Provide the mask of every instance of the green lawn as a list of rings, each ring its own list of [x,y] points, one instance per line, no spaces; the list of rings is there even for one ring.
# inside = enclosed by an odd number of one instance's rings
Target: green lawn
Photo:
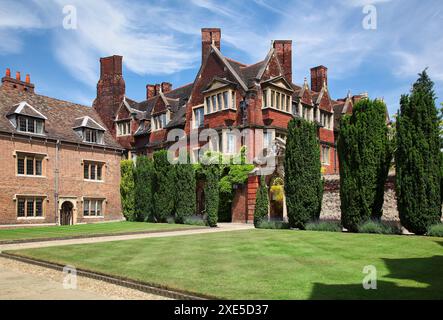
[[[125,277],[165,286],[175,289],[223,298],[244,299],[443,299],[443,238],[432,238],[413,236],[397,236],[280,230],[248,230],[242,231],[113,242],[15,251],[26,256],[53,262],[72,265],[81,268]],[[378,290],[364,290],[362,286],[363,269],[367,264],[377,267]]]
[[[33,227],[10,229],[0,229],[0,242],[7,241],[54,238],[73,237],[104,235],[105,234],[115,234],[145,232],[155,232],[182,229],[195,228],[195,226],[172,224],[161,224],[138,222],[130,222],[125,221],[121,222],[115,222],[77,225],[69,226],[51,226]]]

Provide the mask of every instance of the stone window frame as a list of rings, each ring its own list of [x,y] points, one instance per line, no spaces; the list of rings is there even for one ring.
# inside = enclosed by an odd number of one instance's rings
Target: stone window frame
[[[192,128],[196,129],[201,128],[204,126],[205,107],[205,105],[204,104],[202,104],[192,107]],[[196,116],[196,111],[200,109],[204,110],[203,111],[203,122],[199,126],[197,125]]]
[[[332,130],[333,116],[333,114],[319,109],[320,110],[320,114],[319,121],[322,126],[326,129]]]
[[[24,194],[17,194],[12,198],[15,203],[15,210],[16,216],[18,220],[40,220],[45,219],[46,215],[46,207],[47,209],[46,203],[49,201],[47,195]],[[24,216],[19,216],[19,204],[21,200],[25,200],[24,212]],[[28,201],[32,199],[33,207],[33,212],[32,216],[28,216]],[[38,200],[41,200],[41,215],[37,216],[37,206],[36,204]]]
[[[117,129],[116,136],[119,137],[130,136],[131,134],[131,120],[121,120],[116,123]]]
[[[331,147],[328,145],[321,145],[321,161],[322,165],[330,165],[330,159]],[[325,159],[325,154],[326,156],[327,159]],[[327,152],[324,151],[327,150]]]
[[[103,145],[104,143],[104,132],[103,132],[100,130],[89,128],[84,128],[83,131],[83,142],[94,144],[98,144]],[[91,140],[88,140],[88,136],[89,138]],[[95,139],[92,138],[95,136]],[[90,135],[87,134],[90,133]]]
[[[26,151],[14,150],[13,156],[15,159],[15,173],[17,177],[36,178],[46,178],[46,163],[45,159],[48,160],[47,154],[42,153],[30,152]],[[33,174],[27,174],[28,168],[27,163],[29,158],[32,158],[33,162]],[[19,159],[24,159],[24,173],[19,173],[19,164],[18,166]],[[37,170],[37,161],[40,161],[41,165],[41,174],[39,175],[36,174]]]
[[[103,183],[105,182],[106,162],[97,160],[85,159],[83,159],[81,163],[82,167],[83,167],[82,174],[83,180],[87,182],[92,182]],[[91,169],[90,169],[93,164],[96,167],[94,175],[94,179],[91,178]],[[85,178],[85,173],[86,164],[88,167],[88,177],[90,178]],[[98,175],[98,167],[100,167],[101,179],[97,179]]]
[[[152,116],[151,125],[151,130],[154,131],[159,131],[165,129],[166,126],[170,120],[170,114],[169,110],[166,112],[157,114]],[[162,117],[164,117],[164,124],[162,118]]]
[[[204,96],[204,115],[208,115],[227,110],[231,110],[235,111],[237,110],[236,105],[236,94],[235,90],[223,88],[219,90],[212,91]],[[214,109],[214,107],[214,101],[216,105]]]
[[[84,196],[86,197],[82,197],[82,214],[83,218],[104,218],[106,206],[106,202],[107,202],[106,198],[100,197],[90,197]],[[95,214],[91,216],[91,205],[90,207],[91,202],[95,202]],[[88,215],[85,215],[85,203],[88,203]],[[100,215],[97,215],[98,203],[101,203],[100,208]]]
[[[16,128],[18,132],[22,133],[26,133],[38,135],[45,135],[44,131],[45,121],[42,119],[40,119],[28,116],[22,115],[17,115],[16,121],[17,125]],[[26,129],[22,130],[21,125],[21,120],[25,120],[25,128]],[[33,123],[33,131],[29,131],[29,124],[31,120]],[[40,130],[36,129],[40,128]]]
[[[287,93],[283,90],[284,89],[280,90],[274,86],[270,87],[266,87],[263,91],[263,98],[262,109],[270,109],[282,112],[288,114],[293,115],[292,94]]]

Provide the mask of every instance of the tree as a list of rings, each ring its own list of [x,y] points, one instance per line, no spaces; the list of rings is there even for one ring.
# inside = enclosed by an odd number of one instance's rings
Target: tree
[[[133,221],[134,219],[135,200],[134,193],[135,184],[134,181],[134,164],[132,160],[121,160],[121,176],[120,189],[122,205],[123,214],[127,221]]]
[[[260,176],[260,184],[256,194],[256,201],[254,215],[254,226],[257,228],[263,220],[267,219],[269,206],[268,192],[264,176]]]
[[[154,206],[155,208],[154,215],[156,222],[165,222],[168,216],[172,216],[175,206],[176,195],[175,174],[175,166],[168,162],[167,150],[162,150],[154,153],[154,167],[156,180],[155,181]]]
[[[284,189],[286,193],[288,217],[290,226],[303,229],[305,228],[305,224],[311,220],[317,220],[320,215],[323,193],[323,181],[321,176],[320,147],[317,135],[317,126],[303,119],[296,118],[291,120],[288,125],[288,135],[286,145],[284,165],[285,171],[285,182]]]
[[[175,223],[184,223],[186,217],[193,216],[196,212],[196,180],[194,166],[189,163],[184,164],[179,164],[175,165],[176,193]]]
[[[205,207],[207,218],[207,224],[211,227],[216,227],[218,221],[219,199],[219,187],[220,171],[218,165],[212,164],[205,166],[205,172],[206,182],[204,191],[205,193]]]
[[[438,112],[435,105],[435,95],[433,89],[433,83],[425,70],[420,74],[411,91],[410,95],[402,95],[400,102],[400,109],[397,121],[397,147],[395,156],[396,164],[396,183],[397,205],[402,225],[411,232],[418,234],[424,234],[429,226],[440,222],[442,201],[442,156],[440,148],[439,125]]]
[[[136,166],[134,172],[134,194],[135,200],[134,221],[153,221],[153,215],[154,211],[153,204],[153,186],[155,181],[155,177],[153,168],[153,164],[152,160],[145,156],[138,156],[136,162]]]
[[[338,142],[338,148],[340,171],[341,220],[344,227],[353,232],[358,232],[358,225],[371,219],[376,220],[381,219],[384,199],[384,187],[392,158],[392,154],[386,118],[387,108],[383,101],[377,100],[363,99],[355,105],[352,115],[343,117],[340,127],[340,132]]]

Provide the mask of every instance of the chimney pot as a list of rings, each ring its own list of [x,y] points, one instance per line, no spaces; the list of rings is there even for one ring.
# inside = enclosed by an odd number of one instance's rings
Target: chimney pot
[[[161,85],[161,89],[163,93],[167,93],[171,91],[172,89],[172,84],[167,82],[162,82]]]
[[[17,71],[16,74],[16,80],[20,81],[21,79],[20,72]]]
[[[8,69],[7,67],[5,76],[9,78],[11,77],[11,71],[9,67]]]
[[[155,85],[151,84],[147,84],[149,85],[146,85],[146,99],[149,99],[155,96],[156,94],[156,90]]]
[[[26,74],[26,78],[25,81],[26,83],[30,83],[30,75],[28,74]]]

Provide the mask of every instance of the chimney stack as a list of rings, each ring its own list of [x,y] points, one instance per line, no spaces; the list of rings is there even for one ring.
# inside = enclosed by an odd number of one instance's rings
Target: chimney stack
[[[155,95],[156,95],[160,94],[161,90],[161,85],[159,84],[155,84]]]
[[[155,96],[156,94],[156,92],[155,85],[151,84],[147,84],[149,85],[146,85],[146,99],[149,99]]]
[[[11,72],[10,68],[7,68],[5,73],[5,77],[1,78],[2,87],[9,90],[16,90],[28,92],[33,93],[35,88],[34,84],[30,83],[30,77],[28,74],[26,77],[26,81],[21,81],[21,77],[20,72],[18,72],[17,70],[15,79],[11,77]]]
[[[202,37],[202,63],[211,50],[211,44],[214,44],[215,48],[216,47],[219,51],[221,47],[221,29],[217,28],[203,28],[201,29]]]
[[[161,89],[164,94],[165,94],[171,91],[172,89],[172,84],[167,82],[162,82],[161,85]]]
[[[315,91],[316,92],[320,92],[323,87],[325,83],[327,87],[328,82],[327,75],[327,71],[328,69],[324,66],[320,65],[311,69],[311,90]]]
[[[289,83],[292,83],[292,40],[276,40],[274,41],[273,42],[273,47],[275,51],[277,57],[282,68],[283,73],[285,77]]]

